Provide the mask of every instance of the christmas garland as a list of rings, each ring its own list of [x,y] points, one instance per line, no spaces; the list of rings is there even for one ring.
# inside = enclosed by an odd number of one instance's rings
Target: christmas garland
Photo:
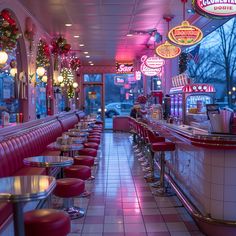
[[[0,16],[0,48],[3,50],[7,50],[11,51],[15,49],[16,48],[17,40],[21,35],[19,32],[19,29],[17,28],[15,20],[12,17],[9,11],[7,10],[2,10]]]
[[[43,40],[41,38],[38,44],[38,50],[37,54],[36,63],[37,66],[48,67],[50,66],[50,52],[49,45]]]

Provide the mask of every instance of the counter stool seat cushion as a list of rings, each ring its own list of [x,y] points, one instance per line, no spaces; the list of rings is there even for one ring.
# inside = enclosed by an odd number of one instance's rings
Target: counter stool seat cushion
[[[52,209],[40,209],[36,210],[30,211],[24,214],[25,232],[26,236],[42,236],[50,235],[65,236],[70,233],[70,219],[68,215],[62,211],[60,211]]]
[[[88,139],[95,138],[95,139],[99,139],[99,141],[101,137],[97,135],[90,135],[86,138]]]
[[[64,168],[64,172],[66,177],[69,178],[78,178],[84,180],[86,180],[90,178],[91,176],[91,168],[87,166],[81,165],[74,165]]]
[[[91,167],[94,165],[94,157],[90,156],[82,155],[78,156],[76,156],[73,158],[75,166],[76,165],[83,165]]]
[[[56,187],[54,190],[54,195],[55,195],[62,198],[67,198],[79,196],[81,194],[85,191],[85,184],[83,180],[76,178],[64,178],[62,179],[58,179],[57,182]]]
[[[90,136],[97,136],[101,137],[101,133],[100,133],[96,131],[92,131],[94,132],[90,132],[89,135]]]
[[[151,144],[151,148],[153,152],[164,151],[174,151],[175,149],[175,144],[171,142],[159,142]]]
[[[54,143],[52,143],[47,146],[47,150],[54,151],[59,151],[61,150],[57,147],[56,147]]]
[[[87,138],[87,141],[90,142],[94,142],[98,144],[100,144],[100,138]]]
[[[100,145],[95,142],[85,142],[84,144],[83,142],[84,148],[93,148],[97,150],[98,150],[99,146]]]
[[[94,157],[98,156],[97,155],[97,150],[93,148],[84,148],[80,150],[79,151],[79,155],[86,155]]]

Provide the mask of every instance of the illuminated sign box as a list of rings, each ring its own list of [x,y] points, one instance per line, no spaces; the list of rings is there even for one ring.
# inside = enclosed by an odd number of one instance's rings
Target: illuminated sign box
[[[232,0],[193,0],[193,6],[196,11],[200,14],[204,16],[214,17],[219,18],[224,17],[228,17],[236,15],[236,1]]]
[[[165,59],[169,59],[177,57],[181,52],[181,48],[176,46],[172,44],[167,41],[166,42],[158,46],[157,46],[156,50],[156,54],[161,57]]]
[[[169,31],[168,36],[169,40],[174,43],[178,45],[189,46],[193,45],[201,41],[203,37],[203,35],[202,31],[198,28],[192,25],[190,25],[188,21],[183,21],[180,25],[173,28]]]
[[[125,74],[132,73],[134,72],[134,68],[133,63],[121,63],[117,62],[116,65],[116,73],[119,74]]]
[[[165,63],[165,61],[161,58],[155,56],[153,57],[147,57],[145,54],[141,59],[142,63],[140,67],[140,70],[144,75],[149,76],[154,76],[159,75],[162,70],[162,67]]]
[[[125,82],[125,78],[118,76],[114,76],[114,83],[115,85],[119,85],[123,86]]]

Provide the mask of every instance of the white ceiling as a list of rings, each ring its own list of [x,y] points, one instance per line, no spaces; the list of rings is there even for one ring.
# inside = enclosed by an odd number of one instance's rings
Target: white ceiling
[[[38,1],[32,0],[19,0],[32,14],[42,25],[49,34],[53,36],[61,34],[67,38],[68,42],[72,44],[72,48],[79,55],[84,65],[88,64],[88,61],[93,61],[95,65],[115,65],[115,60],[122,61],[132,61],[138,56],[147,51],[147,43],[150,37],[148,34],[142,35],[136,35],[132,37],[128,37],[125,35],[131,31],[138,30],[147,31],[151,29],[156,28],[162,35],[166,35],[167,28],[167,24],[163,19],[163,15],[173,15],[174,17],[171,23],[172,27],[180,23],[183,19],[183,6],[180,0],[42,0]],[[191,8],[191,0],[189,0],[186,6],[186,10]],[[85,58],[84,51],[89,51],[90,58]],[[64,23],[71,23],[73,27],[66,27]],[[80,35],[79,39],[74,38],[73,35]],[[85,47],[79,47],[81,43],[85,44]],[[193,16],[186,13],[186,17],[191,17]]]

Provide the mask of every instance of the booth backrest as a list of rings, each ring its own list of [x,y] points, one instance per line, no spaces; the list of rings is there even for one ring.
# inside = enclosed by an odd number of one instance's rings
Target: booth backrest
[[[24,130],[22,132],[16,133],[16,135],[8,137],[0,142],[0,177],[8,176],[12,175],[23,166],[23,158],[31,156],[39,155],[46,149],[47,145],[56,140],[62,133],[62,127],[59,121],[55,120],[56,121],[46,123],[41,125]]]
[[[76,123],[78,123],[79,119],[77,115],[73,115],[71,116],[59,117],[58,119],[62,126],[63,132],[68,130],[69,129],[73,128]]]

